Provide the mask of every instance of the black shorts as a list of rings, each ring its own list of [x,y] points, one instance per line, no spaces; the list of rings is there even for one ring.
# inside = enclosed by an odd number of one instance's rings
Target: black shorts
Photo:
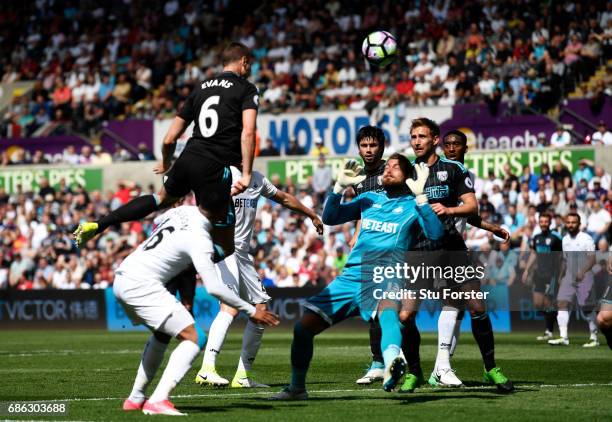
[[[230,168],[212,160],[195,154],[186,148],[164,177],[164,187],[169,197],[182,198],[190,192],[194,193],[198,206],[220,215],[219,219],[212,223],[217,226],[232,226],[233,208],[230,194],[232,181]]]
[[[557,277],[553,276],[541,276],[537,274],[533,276],[533,292],[543,294],[552,297],[556,297],[558,286]]]
[[[612,305],[612,282],[608,282],[608,284],[601,300],[602,305],[603,304],[607,304]]]
[[[196,283],[195,279],[196,275],[196,271],[192,264],[188,269],[180,273],[176,276],[166,285],[166,289],[174,296],[178,292],[182,301],[186,300],[192,303],[195,296],[195,289]]]

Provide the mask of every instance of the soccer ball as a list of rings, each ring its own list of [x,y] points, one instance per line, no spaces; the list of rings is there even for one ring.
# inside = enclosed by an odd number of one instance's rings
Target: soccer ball
[[[376,31],[369,34],[364,40],[362,46],[362,52],[366,60],[371,64],[380,67],[386,66],[394,60],[397,52],[397,42],[394,36],[388,32],[384,31]]]

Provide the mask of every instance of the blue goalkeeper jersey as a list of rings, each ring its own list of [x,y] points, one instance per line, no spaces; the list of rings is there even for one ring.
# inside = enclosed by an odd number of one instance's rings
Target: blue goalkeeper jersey
[[[412,248],[419,234],[423,233],[432,240],[440,239],[444,234],[444,227],[437,216],[428,204],[417,205],[414,196],[408,194],[399,196],[389,197],[386,191],[378,192],[369,191],[358,195],[352,202],[341,204],[341,194],[330,193],[324,208],[323,217],[323,222],[328,225],[336,225],[361,219],[361,228],[355,245],[349,255],[345,269],[362,265],[364,263],[382,259],[386,261],[392,257],[397,262]]]

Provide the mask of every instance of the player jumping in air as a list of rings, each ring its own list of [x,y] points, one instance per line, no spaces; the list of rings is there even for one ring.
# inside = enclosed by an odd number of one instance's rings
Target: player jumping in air
[[[75,241],[79,247],[111,225],[143,218],[155,211],[169,207],[192,190],[194,192],[198,206],[213,224],[213,239],[220,248],[215,249],[220,259],[233,253],[233,210],[230,199],[230,193],[235,194],[243,191],[250,185],[254,152],[258,94],[256,87],[245,78],[250,72],[252,57],[248,47],[239,43],[231,43],[222,52],[223,71],[195,88],[172,123],[163,141],[162,160],[154,170],[157,174],[165,174],[163,186],[157,195],[145,195],[134,199],[95,222],[80,223],[74,234]],[[177,141],[191,122],[195,122],[193,134],[181,155],[171,168],[171,160],[175,150]],[[240,166],[242,162],[242,176],[232,187],[230,165]]]
[[[586,313],[590,334],[590,341],[583,345],[587,347],[595,347],[599,345],[597,338],[596,311],[588,308],[594,307],[591,296],[594,278],[591,269],[596,264],[595,244],[591,236],[584,232],[580,231],[580,216],[576,213],[569,213],[564,220],[567,233],[562,240],[562,246],[564,258],[560,285],[557,297],[558,308],[557,319],[560,335],[558,339],[548,340],[548,344],[555,346],[569,346],[568,329],[570,314],[570,306],[575,296],[578,306]]]
[[[233,198],[236,216],[235,253],[217,265],[222,281],[245,300],[259,309],[266,309],[270,299],[260,280],[249,252],[249,244],[252,236],[258,201],[261,196],[272,200],[287,208],[310,218],[320,236],[323,232],[323,224],[315,212],[305,206],[291,194],[279,190],[261,173],[254,171],[251,183],[245,191]],[[195,379],[196,383],[220,386],[228,385],[229,381],[218,374],[216,370],[216,359],[222,348],[228,330],[239,310],[222,302],[220,309],[209,330],[202,366]],[[237,370],[230,385],[235,388],[268,387],[253,380],[250,371],[261,344],[264,329],[263,325],[249,321],[245,328],[242,341],[242,348]],[[233,180],[240,179],[240,171],[231,166]]]
[[[353,162],[349,162],[340,176],[326,202],[323,217],[324,223],[336,225],[361,219],[362,223],[358,238],[341,275],[318,294],[306,301],[304,315],[294,328],[294,336],[291,348],[292,377],[290,385],[273,397],[278,400],[307,400],[306,376],[313,353],[313,341],[315,336],[331,326],[358,314],[365,320],[379,318],[382,331],[382,352],[385,364],[385,377],[382,388],[390,392],[400,383],[406,368],[405,360],[400,356],[401,334],[398,313],[399,304],[388,300],[375,293],[383,283],[375,278],[377,268],[385,268],[404,261],[406,251],[413,245],[415,232],[423,232],[432,239],[439,239],[443,233],[443,227],[428,203],[423,190],[428,171],[425,165],[418,165],[416,180],[408,179],[413,170],[408,160],[399,154],[393,154],[387,161],[382,178],[384,192],[366,192],[359,195],[350,203],[340,204],[342,191],[351,184],[358,184],[366,176],[358,176],[361,169]],[[408,185],[416,197],[409,195]]]
[[[169,395],[190,368],[193,361],[204,345],[207,337],[185,307],[164,287],[168,282],[192,264],[205,282],[208,293],[228,304],[247,313],[256,324],[277,325],[279,320],[274,314],[247,303],[223,284],[217,276],[213,262],[212,225],[196,206],[183,206],[166,211],[165,217],[148,239],[126,258],[115,272],[113,292],[134,324],[144,324],[153,332],[144,349],[132,391],[122,406],[125,411],[142,410],[146,414],[182,415],[169,400]],[[154,393],[146,400],[146,391],[162,361],[168,344],[167,337],[175,337],[181,342],[173,351]]]
[[[530,242],[532,250],[527,262],[522,278],[523,285],[527,283],[530,275],[532,273],[533,287],[533,303],[537,311],[543,312],[546,326],[544,335],[536,337],[537,341],[546,341],[553,338],[554,323],[557,315],[555,307],[555,298],[561,265],[562,239],[558,233],[550,229],[551,223],[551,215],[542,213],[539,217],[539,224],[541,232],[535,235]]]

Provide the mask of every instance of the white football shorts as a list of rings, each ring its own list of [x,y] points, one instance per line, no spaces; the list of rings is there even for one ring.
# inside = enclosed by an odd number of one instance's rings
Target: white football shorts
[[[143,283],[132,279],[123,274],[116,274],[113,285],[113,292],[118,301],[123,307],[127,315],[135,326],[143,324],[153,331],[158,331],[175,337],[186,328],[195,323],[193,316],[187,310],[165,287],[162,283],[158,282]]]
[[[217,273],[225,285],[247,302],[254,305],[258,304],[267,303],[271,298],[267,293],[260,279],[254,266],[253,258],[245,251],[236,249],[234,253],[221,262],[216,265]]]

